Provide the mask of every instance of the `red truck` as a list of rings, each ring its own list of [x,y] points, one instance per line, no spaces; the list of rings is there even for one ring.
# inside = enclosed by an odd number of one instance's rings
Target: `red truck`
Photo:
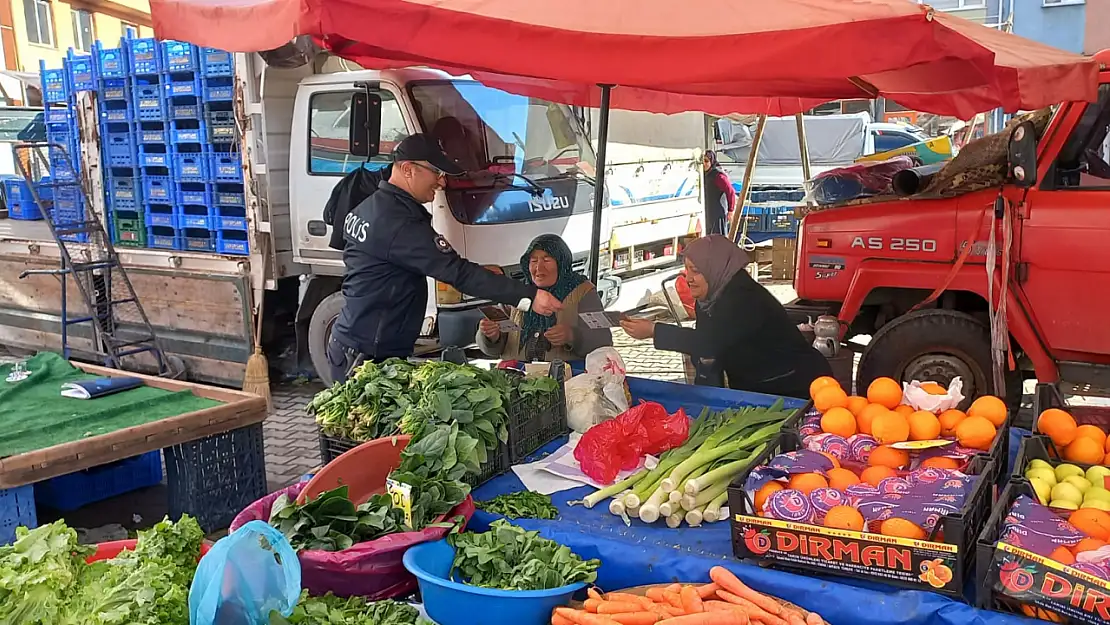
[[[1065,102],[1056,107],[1045,133],[1027,145],[1026,171],[1036,171],[1035,180],[1014,180],[993,188],[945,199],[908,199],[826,208],[807,215],[800,226],[794,283],[799,299],[790,306],[801,317],[827,313],[839,316],[845,340],[858,335],[871,335],[858,366],[857,387],[864,388],[877,376],[949,382],[957,374],[964,380],[966,396],[1003,391],[993,384],[985,245],[993,223],[1001,255],[1003,233],[994,208],[1000,195],[1010,205],[1012,242],[1006,308],[1011,354],[1005,375],[1005,393],[1011,405],[1020,400],[1023,379],[1110,389],[1110,165],[1110,53],[1109,49],[1094,56],[1101,65],[1098,102]],[[914,308],[941,286],[944,292],[924,307]],[[1001,284],[996,275],[994,292],[996,301]]]

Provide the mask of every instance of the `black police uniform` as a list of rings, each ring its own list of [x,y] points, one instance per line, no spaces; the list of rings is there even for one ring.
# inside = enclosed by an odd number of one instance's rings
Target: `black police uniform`
[[[328,349],[328,359],[333,368],[334,379],[343,381],[356,359],[378,361],[393,357],[411,356],[422,325],[427,302],[427,276],[446,283],[467,294],[505,304],[516,305],[524,298],[534,299],[538,290],[534,287],[489,271],[460,257],[445,239],[433,229],[429,212],[407,192],[387,182],[382,182],[378,190],[348,214],[342,226],[346,243],[344,258],[347,271],[342,286],[345,305],[334,326]]]

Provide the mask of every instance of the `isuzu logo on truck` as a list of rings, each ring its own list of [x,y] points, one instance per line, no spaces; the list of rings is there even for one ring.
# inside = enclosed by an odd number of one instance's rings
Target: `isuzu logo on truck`
[[[542,212],[561,209],[570,209],[570,200],[565,196],[552,196],[534,197],[534,196],[529,199],[530,212]]]

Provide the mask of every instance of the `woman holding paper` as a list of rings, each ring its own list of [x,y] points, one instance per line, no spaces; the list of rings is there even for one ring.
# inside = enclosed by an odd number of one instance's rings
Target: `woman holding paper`
[[[831,375],[831,368],[827,361],[803,336],[776,298],[747,273],[748,255],[725,236],[712,235],[692,241],[683,252],[687,279],[691,293],[697,301],[698,313],[696,327],[692,329],[640,319],[625,319],[621,324],[626,333],[636,339],[653,338],[656,349],[679,352],[690,355],[701,377],[713,380],[712,372],[725,374],[729,388],[748,391],[803,398],[808,397],[809,384],[819,376]]]
[[[563,303],[563,309],[554,316],[545,316],[533,311],[523,311],[513,308],[509,313],[510,320],[519,330],[503,331],[497,322],[484,318],[480,321],[476,340],[479,347],[485,354],[505,360],[546,361],[560,360],[567,361],[582,360],[590,352],[600,347],[613,345],[611,331],[607,328],[591,329],[582,322],[578,313],[603,311],[603,306],[595,286],[587,279],[573,270],[571,252],[566,243],[557,235],[545,234],[534,239],[520,259],[524,282],[550,292]]]

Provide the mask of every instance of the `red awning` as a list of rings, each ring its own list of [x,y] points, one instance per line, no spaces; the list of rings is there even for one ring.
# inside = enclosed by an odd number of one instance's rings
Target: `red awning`
[[[467,75],[508,91],[576,105],[597,105],[600,83],[614,85],[612,107],[666,113],[694,110],[716,113],[793,113],[830,100],[884,96],[912,109],[965,117],[1000,106],[1010,111],[1038,108],[1062,100],[1094,100],[1098,68],[1094,61],[962,20],[908,0],[699,0],[692,3],[668,0],[254,0],[150,0],[157,35],[235,51],[276,49],[298,35],[314,35],[331,51],[371,69],[424,65]]]

